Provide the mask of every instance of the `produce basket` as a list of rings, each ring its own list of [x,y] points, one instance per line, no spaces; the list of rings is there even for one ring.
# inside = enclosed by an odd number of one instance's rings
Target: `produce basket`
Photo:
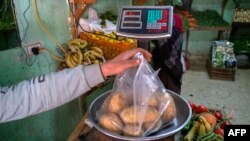
[[[236,69],[224,68],[220,68],[212,67],[210,59],[208,59],[206,65],[208,72],[209,75],[211,79],[227,80],[229,80],[234,81],[235,79],[235,75]]]
[[[80,38],[87,41],[89,43],[91,43],[97,46],[103,50],[105,59],[108,60],[109,60],[115,57],[122,52],[123,52],[130,49],[137,48],[137,40],[127,38],[119,37],[113,33],[113,37],[109,37],[105,35],[89,33],[84,33],[84,32],[80,34]],[[118,40],[119,39],[121,40]]]

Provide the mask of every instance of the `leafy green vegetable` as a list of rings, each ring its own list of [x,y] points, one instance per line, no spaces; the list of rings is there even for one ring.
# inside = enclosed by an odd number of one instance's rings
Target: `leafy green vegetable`
[[[235,40],[231,41],[234,43],[234,52],[237,53],[243,52],[250,53],[250,40],[244,39],[246,40]]]
[[[108,11],[100,15],[101,20],[102,18],[101,24],[104,29],[106,26],[106,22],[105,21],[106,19],[114,23],[116,22],[117,18],[117,16],[111,13],[113,12],[110,11]]]
[[[216,11],[212,10],[208,10],[204,11],[194,11],[192,12],[194,17],[197,21],[198,26],[207,26],[214,27],[218,26],[216,27],[225,26],[230,26],[229,23],[228,23],[222,19],[222,18]]]

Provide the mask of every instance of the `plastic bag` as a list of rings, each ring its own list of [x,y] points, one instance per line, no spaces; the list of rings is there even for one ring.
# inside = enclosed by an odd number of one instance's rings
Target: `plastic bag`
[[[94,9],[90,7],[88,11],[88,20],[91,21],[96,21],[101,20],[98,16],[98,15],[95,9]]]
[[[132,68],[117,76],[114,83],[113,88],[109,96],[106,98],[99,111],[96,112],[98,120],[99,125],[103,128],[110,131],[121,135],[128,136],[133,136],[137,137],[142,136],[146,136],[172,123],[176,116],[176,108],[175,103],[172,97],[167,92],[157,75],[159,71],[155,72],[147,61],[146,61],[141,53],[137,53],[134,58],[138,58],[141,60],[141,64],[137,67]]]
[[[102,27],[101,22],[102,20],[98,17],[97,13],[93,8],[89,8],[88,15],[88,19],[86,19],[80,18],[79,23],[80,26],[78,28],[79,33],[84,31],[91,32],[98,31],[102,32],[106,34],[108,34],[112,32],[115,32],[116,30],[116,25],[111,22],[112,21],[106,20],[105,19],[105,23],[106,27],[104,28]]]

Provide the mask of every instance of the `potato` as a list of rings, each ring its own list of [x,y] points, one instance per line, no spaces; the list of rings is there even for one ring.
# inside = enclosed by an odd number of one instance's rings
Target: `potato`
[[[126,125],[124,129],[123,130],[123,134],[126,136],[131,136],[135,137],[138,136],[142,136],[144,133],[144,129],[138,125]]]
[[[159,119],[160,118],[160,114],[159,113],[156,109],[149,106],[146,107],[142,106],[131,106],[126,108],[121,111],[120,116],[123,122],[127,124],[135,124],[147,122],[152,122]]]
[[[149,130],[151,130],[156,127],[156,123],[154,122],[147,122],[143,123],[143,126],[145,130],[151,129]]]
[[[158,100],[155,95],[152,95],[149,100],[148,105],[156,108],[158,105]]]
[[[119,112],[128,105],[124,95],[123,94],[119,92],[114,92],[116,93],[113,93],[108,104],[108,108],[110,112],[114,113],[118,113]]]
[[[143,125],[143,129],[144,127],[145,132],[149,133],[152,132],[150,133],[158,131],[162,126],[163,123],[161,119],[157,120],[159,121],[151,122],[145,122]]]
[[[153,95],[149,98],[144,98],[146,97],[139,99],[139,104],[143,106],[150,106],[156,108],[157,108],[158,104],[158,100],[156,96],[154,95]]]
[[[98,122],[99,125],[103,128],[116,133],[121,134],[122,132],[122,130],[124,126],[121,120],[118,115],[117,115],[113,113],[108,113],[110,114],[105,114],[101,116]]]
[[[161,101],[160,101],[161,103],[159,109],[163,110],[159,112],[163,114],[161,116],[163,121],[164,122],[169,122],[173,120],[175,118],[176,114],[176,108],[175,103],[172,97],[170,96],[172,95],[167,94],[163,94],[160,96]]]

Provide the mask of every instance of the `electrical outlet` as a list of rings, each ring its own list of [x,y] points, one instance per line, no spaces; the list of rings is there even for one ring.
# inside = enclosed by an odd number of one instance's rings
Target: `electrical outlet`
[[[35,43],[34,43],[26,45],[27,47],[27,54],[30,55],[34,55],[32,51],[32,48],[39,47],[37,48],[41,48],[42,47],[42,43],[41,42],[37,42]]]

